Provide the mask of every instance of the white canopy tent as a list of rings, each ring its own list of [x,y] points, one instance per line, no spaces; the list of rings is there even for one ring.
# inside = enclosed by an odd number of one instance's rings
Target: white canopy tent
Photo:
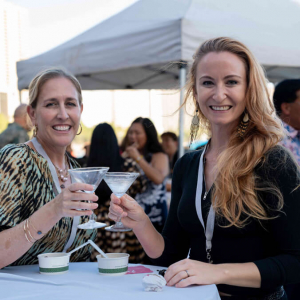
[[[170,62],[190,62],[197,47],[206,39],[219,36],[227,36],[239,39],[249,47],[264,66],[269,80],[276,81],[286,78],[300,78],[300,3],[292,0],[254,0],[250,1],[226,0],[140,0],[121,12],[99,24],[69,41],[41,55],[17,63],[18,83],[19,90],[26,89],[34,75],[43,68],[50,66],[63,66],[73,73],[79,80],[83,89],[93,90],[106,89],[164,89],[177,88],[185,83],[185,67],[179,68],[175,66],[166,68]],[[183,122],[181,118],[180,135],[182,144]]]

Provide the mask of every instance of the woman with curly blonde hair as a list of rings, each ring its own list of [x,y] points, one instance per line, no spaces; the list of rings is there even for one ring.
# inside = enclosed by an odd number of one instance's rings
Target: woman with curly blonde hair
[[[147,253],[157,265],[169,266],[164,276],[169,286],[184,287],[194,284],[217,284],[222,299],[287,299],[283,285],[300,281],[300,191],[299,187],[300,175],[298,167],[289,152],[277,144],[283,137],[282,125],[275,114],[273,104],[268,95],[265,76],[261,67],[247,47],[238,41],[228,38],[221,37],[209,40],[203,43],[196,52],[188,81],[185,104],[191,97],[195,106],[195,113],[192,137],[197,124],[211,136],[207,145],[198,151],[188,153],[178,160],[173,173],[172,196],[170,211],[162,235],[156,232],[148,218],[134,200],[125,195],[119,199],[112,196],[109,216],[115,221],[121,213],[123,223],[132,228]]]

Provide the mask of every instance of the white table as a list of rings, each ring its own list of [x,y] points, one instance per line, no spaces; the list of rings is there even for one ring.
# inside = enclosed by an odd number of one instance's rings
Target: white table
[[[19,300],[28,299],[33,300],[37,299],[42,300],[69,300],[79,299],[82,300],[98,300],[102,299],[113,300],[122,300],[126,299],[135,300],[145,300],[149,299],[164,300],[181,300],[185,299],[218,300],[220,299],[217,289],[215,285],[201,286],[193,286],[185,288],[165,287],[162,292],[144,292],[142,285],[142,278],[147,274],[134,274],[119,276],[105,276],[98,273],[98,266],[96,262],[92,263],[70,263],[68,273],[57,275],[44,275],[40,274],[38,265],[7,267],[0,271],[0,300]],[[146,266],[155,272],[162,267]]]

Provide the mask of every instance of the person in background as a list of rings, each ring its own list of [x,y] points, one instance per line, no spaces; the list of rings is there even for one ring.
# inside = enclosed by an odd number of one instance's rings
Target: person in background
[[[165,222],[167,214],[167,194],[165,185],[168,172],[168,159],[159,143],[156,130],[152,122],[146,118],[137,118],[133,122],[128,130],[121,147],[123,151],[122,155],[125,159],[123,167],[124,171],[129,172],[137,172],[141,174],[131,186],[126,193],[137,200],[149,216],[155,227],[161,232]],[[132,231],[126,233],[126,252],[130,254],[129,259],[130,263],[136,263],[153,264],[146,255],[140,243]]]
[[[280,82],[276,85],[273,97],[274,106],[278,115],[282,121],[286,132],[286,136],[284,138],[281,142],[281,144],[292,152],[299,165],[300,165],[300,79],[289,79]]]
[[[24,143],[28,141],[29,140],[28,131],[32,130],[31,129],[31,126],[30,121],[28,117],[27,110],[27,105],[25,104],[21,104],[15,109],[14,116],[14,122],[9,124],[7,128],[0,135],[0,148],[1,148],[8,144],[15,144]]]
[[[161,135],[162,143],[162,147],[164,151],[168,156],[169,160],[169,168],[170,174],[169,172],[169,177],[172,178],[173,170],[176,162],[178,158],[178,138],[176,134],[172,132],[165,132]]]
[[[85,152],[84,156],[79,158],[75,158],[77,162],[78,162],[81,167],[86,167],[88,166],[88,162],[90,153],[90,143],[88,142],[86,143],[85,143],[83,148]]]
[[[112,194],[109,217],[114,220],[121,219],[124,225],[131,228],[155,264],[168,267],[164,276],[168,285],[180,288],[195,285],[216,284],[222,299],[230,300],[287,299],[283,285],[300,282],[300,173],[298,165],[290,152],[277,143],[282,139],[284,132],[280,121],[274,112],[274,106],[269,97],[264,71],[256,59],[247,47],[238,41],[230,38],[220,37],[205,41],[197,50],[190,71],[186,89],[185,106],[190,98],[193,102],[195,114],[193,124],[197,124],[211,137],[207,145],[200,150],[187,153],[177,161],[173,174],[172,197],[168,218],[162,234],[158,233],[140,205],[127,195],[118,198]]]
[[[52,68],[42,71],[34,77],[29,86],[29,104],[27,110],[34,127],[34,136],[28,143],[15,145],[10,144],[0,149],[0,269],[9,265],[29,265],[38,263],[38,254],[56,252],[67,252],[96,237],[96,231],[78,229],[77,224],[88,222],[88,217],[97,206],[97,196],[92,193],[81,193],[82,190],[92,191],[93,187],[87,184],[79,183],[72,183],[68,169],[77,168],[78,164],[66,154],[66,150],[78,132],[83,105],[80,85],[76,78],[61,68]],[[70,261],[86,261],[90,259],[91,245],[80,249],[70,256]]]
[[[123,168],[124,159],[121,157],[117,140],[114,130],[108,123],[103,123],[96,126],[93,132],[91,141],[88,161],[87,166],[90,167],[109,167],[109,172],[121,172]],[[126,253],[125,232],[111,232],[103,230],[98,230],[95,242],[105,253],[111,253],[115,252],[120,253]],[[111,191],[103,179],[95,192],[98,197],[98,208],[94,210],[94,213],[98,222],[107,223],[108,226],[115,223],[108,218]],[[97,251],[93,251],[92,256],[92,261],[96,261],[96,257],[99,253]]]
[[[277,84],[274,91],[273,100],[276,111],[282,122],[286,132],[286,134],[282,141],[280,142],[283,146],[291,151],[300,166],[300,79],[287,79],[289,80],[284,80]],[[298,300],[300,296],[300,283],[296,284],[292,284],[284,286],[289,300]]]
[[[167,215],[166,190],[165,182],[169,173],[168,158],[164,152],[159,142],[156,129],[152,121],[147,118],[139,117],[133,121],[128,131],[127,138],[127,143],[123,157],[129,157],[134,160],[137,164],[138,169],[141,174],[140,177],[144,177],[147,182],[147,188],[142,192],[136,194],[135,199],[143,208],[145,212],[149,217],[155,228],[160,232],[162,231]]]

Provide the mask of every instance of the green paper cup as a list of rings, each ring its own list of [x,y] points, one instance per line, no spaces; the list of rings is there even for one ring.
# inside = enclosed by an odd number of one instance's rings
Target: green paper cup
[[[123,253],[106,253],[107,257],[109,258],[105,258],[101,255],[97,255],[98,267],[99,274],[103,275],[112,276],[117,276],[126,274],[128,270],[128,266],[129,254]]]
[[[39,266],[39,271],[41,274],[52,275],[56,275],[66,273],[69,269],[69,258],[70,258],[69,254],[65,253],[44,253],[39,255],[38,254]]]

